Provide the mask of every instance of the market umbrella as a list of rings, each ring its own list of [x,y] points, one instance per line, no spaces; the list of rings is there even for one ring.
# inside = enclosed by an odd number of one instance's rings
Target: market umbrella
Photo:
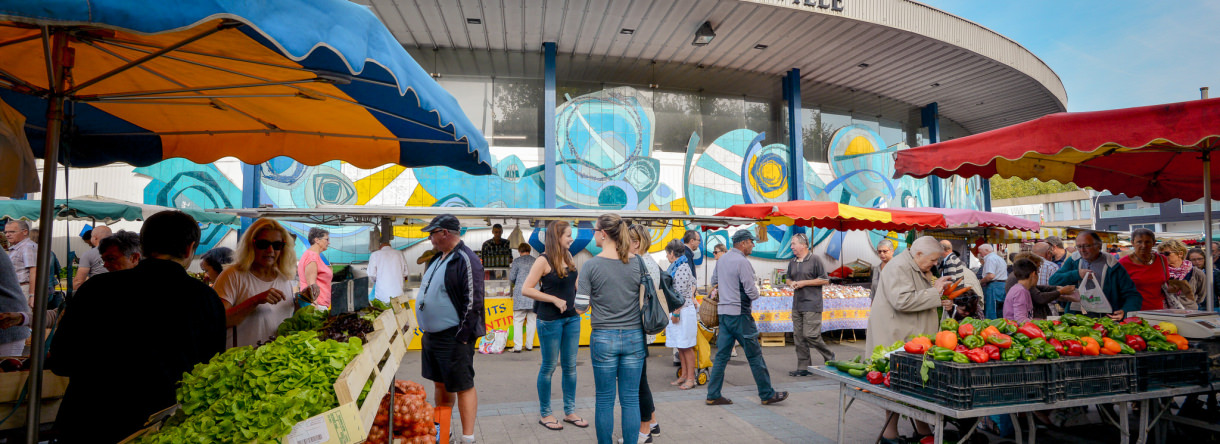
[[[286,155],[311,166],[339,158],[363,169],[393,163],[411,167],[444,165],[472,174],[491,173],[486,141],[464,115],[454,99],[435,83],[366,7],[341,0],[278,0],[206,2],[167,2],[159,0],[0,0],[0,99],[24,117],[29,146],[35,155],[71,166],[90,166],[119,162],[141,166],[180,156],[201,164],[231,155],[251,164]],[[43,175],[38,269],[48,270],[56,168],[46,167]],[[39,398],[44,340],[42,316],[35,316],[30,399]],[[29,440],[35,440],[39,413],[35,407],[28,416]],[[35,313],[45,310],[45,285],[36,285]]]
[[[895,176],[929,177],[974,176],[1051,180],[1119,193],[1156,203],[1178,198],[1188,201],[1204,199],[1205,238],[1211,238],[1211,198],[1220,188],[1211,178],[1216,171],[1209,156],[1220,147],[1220,102],[1220,98],[1134,108],[1091,112],[1053,114],[1031,121],[975,135],[896,152]],[[1206,280],[1210,294],[1213,265],[1210,249],[1204,249],[1207,259]],[[1214,309],[1214,297],[1208,297],[1208,310]]]
[[[54,215],[57,220],[86,220],[110,223],[122,220],[133,221],[143,220],[157,212],[175,210],[175,208],[103,199],[75,198],[71,199],[56,199],[54,203]],[[40,217],[41,200],[0,200],[0,219],[23,219],[36,222]],[[190,215],[202,224],[219,223],[229,225],[239,224],[239,218],[232,215],[192,209],[177,209]]]
[[[907,210],[943,214],[948,228],[1003,228],[1009,230],[1029,231],[1036,232],[1040,230],[1040,224],[1034,221],[1006,214],[968,209],[923,207],[902,208]]]
[[[794,201],[770,203],[736,204],[720,212],[714,216],[750,218],[768,224],[834,229],[840,231],[861,230],[908,231],[913,229],[944,228],[946,224],[945,217],[940,214],[907,210],[893,210],[858,207],[835,202],[798,200]],[[705,226],[705,229],[719,227]]]

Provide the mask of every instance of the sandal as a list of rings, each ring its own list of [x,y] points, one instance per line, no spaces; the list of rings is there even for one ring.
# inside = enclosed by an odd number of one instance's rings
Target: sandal
[[[679,386],[683,384],[683,383],[687,381],[685,378],[680,378],[670,383],[671,386]]]
[[[695,387],[695,382],[690,380],[686,380],[682,385],[678,386],[679,389],[684,390],[689,390]]]
[[[573,425],[580,428],[586,428],[590,425],[582,418],[578,418],[576,419],[570,419],[564,418],[563,421]]]
[[[733,403],[730,399],[723,397],[718,398],[706,400],[706,404],[711,406],[720,405],[730,405]]]
[[[557,421],[553,421],[545,422],[540,419],[538,423],[549,430],[556,431],[563,430],[563,426]],[[552,425],[557,426],[552,428]]]

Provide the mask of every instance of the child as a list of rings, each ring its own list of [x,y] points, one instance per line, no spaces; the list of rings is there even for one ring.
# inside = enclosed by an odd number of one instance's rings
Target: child
[[[1038,267],[1031,261],[1027,259],[1020,259],[1013,265],[1013,272],[1018,281],[1009,290],[1006,296],[1003,312],[1004,318],[1013,320],[1020,324],[1030,320],[1033,315],[1033,303],[1031,294],[1029,289],[1034,287],[1038,281]]]

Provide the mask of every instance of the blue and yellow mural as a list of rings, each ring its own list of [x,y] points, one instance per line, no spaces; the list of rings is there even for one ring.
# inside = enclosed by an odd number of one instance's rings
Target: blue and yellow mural
[[[664,171],[652,148],[656,120],[649,101],[635,88],[619,87],[570,98],[557,108],[557,200],[563,208],[676,211],[691,214],[711,214],[734,204],[783,201],[788,199],[788,147],[783,144],[763,144],[767,134],[746,127],[715,135],[692,133],[681,171]],[[528,166],[515,155],[493,160],[495,175],[473,176],[442,167],[408,169],[394,164],[367,171],[336,161],[310,167],[283,157],[261,164],[262,202],[278,207],[312,208],[321,205],[380,205],[543,208],[543,165]],[[839,202],[868,207],[914,207],[931,205],[931,190],[926,180],[893,179],[893,153],[908,147],[899,141],[888,145],[877,132],[876,124],[858,123],[836,129],[827,145],[829,165],[803,164],[805,198]],[[135,170],[154,179],[145,190],[146,203],[197,208],[231,208],[241,205],[240,189],[211,165],[198,165],[177,159]],[[370,227],[329,227],[333,244],[327,255],[332,262],[366,261]],[[978,209],[983,205],[978,179],[946,181],[945,206]],[[754,256],[782,260],[793,256],[787,245],[793,231],[786,227],[768,226],[768,239],[755,247]],[[843,235],[816,229],[811,238],[815,245],[828,241],[827,250],[834,257],[842,248]],[[396,227],[394,247],[403,248],[424,240],[416,228]],[[653,249],[659,252],[670,239],[680,238],[685,230],[680,225],[654,231]],[[727,240],[727,231],[704,233],[706,250]],[[574,249],[598,250],[581,231]],[[229,228],[217,227],[205,236],[213,246]],[[288,226],[303,239],[309,227],[300,223]],[[868,233],[873,243],[894,233]],[[680,183],[667,183],[662,177],[680,177]],[[711,141],[701,152],[698,144],[709,136]],[[536,241],[541,229],[526,235]]]

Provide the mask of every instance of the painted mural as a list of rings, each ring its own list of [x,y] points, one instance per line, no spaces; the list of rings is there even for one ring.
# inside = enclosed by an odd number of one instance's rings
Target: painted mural
[[[716,135],[692,133],[680,174],[665,175],[652,150],[656,120],[649,101],[633,87],[618,87],[567,99],[557,110],[557,201],[562,208],[674,211],[690,214],[712,214],[734,204],[785,201],[791,188],[786,144],[762,144],[767,135],[745,127]],[[393,165],[366,171],[338,161],[310,167],[285,158],[272,159],[260,166],[261,202],[277,207],[311,208],[321,205],[378,205],[543,208],[543,165],[527,165],[515,155],[493,159],[495,175],[472,176],[443,167],[409,168]],[[868,207],[914,207],[931,205],[931,190],[926,180],[893,179],[893,153],[908,147],[899,141],[888,145],[877,132],[875,123],[860,123],[836,129],[827,146],[829,165],[804,164],[803,192],[808,198]],[[241,205],[240,189],[214,167],[175,159],[135,171],[153,178],[145,190],[146,203],[197,208],[231,208]],[[329,227],[332,243],[327,258],[339,263],[367,260],[371,227]],[[979,209],[983,205],[978,179],[946,181],[945,206]],[[786,259],[793,256],[787,245],[795,229],[769,225],[765,242],[759,242],[753,254],[761,258]],[[815,245],[827,242],[827,253],[836,258],[842,249],[843,234],[819,229],[810,236]],[[661,251],[669,240],[682,237],[686,227],[675,225],[653,231],[653,251]],[[425,239],[417,228],[395,226],[395,248],[404,248]],[[588,229],[580,229],[572,250],[598,252]],[[728,231],[704,232],[706,253],[717,243],[727,243]],[[214,245],[230,228],[214,227],[205,237]],[[298,249],[310,226],[290,223],[288,228],[299,235]],[[541,251],[541,230],[534,230],[525,236]],[[898,238],[895,233],[869,232],[873,244],[884,237]],[[681,176],[681,183],[665,183],[661,177]],[[697,149],[709,135],[711,140],[702,151]]]

